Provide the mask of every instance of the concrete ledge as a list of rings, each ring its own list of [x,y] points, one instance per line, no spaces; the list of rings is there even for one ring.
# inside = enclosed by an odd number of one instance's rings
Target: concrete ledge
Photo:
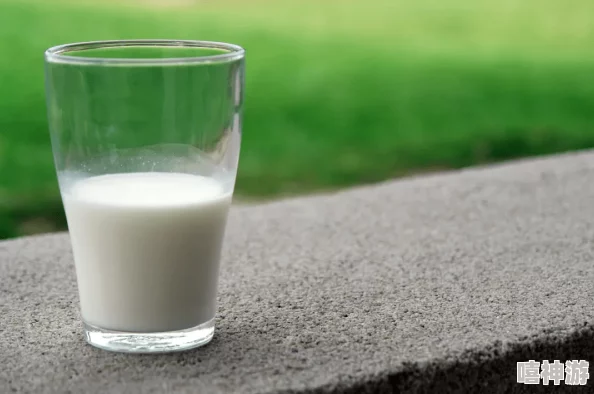
[[[176,355],[140,356],[107,353],[85,345],[81,334],[75,278],[66,234],[24,238],[0,243],[0,392],[31,392],[254,393],[469,392],[494,393],[534,391],[592,392],[592,378],[587,386],[533,387],[516,384],[516,361],[585,359],[594,364],[594,155],[588,152],[393,182],[329,195],[294,199],[255,206],[235,208],[231,214],[221,281],[220,307],[215,338],[207,347]]]

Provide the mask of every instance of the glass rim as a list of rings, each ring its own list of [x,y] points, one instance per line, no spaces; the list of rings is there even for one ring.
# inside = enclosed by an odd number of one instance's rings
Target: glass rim
[[[150,39],[131,39],[129,40],[110,40],[69,43],[51,47],[45,51],[45,60],[50,63],[60,63],[84,65],[136,64],[141,65],[192,64],[219,63],[238,60],[244,57],[246,51],[241,47],[234,44],[212,41],[190,40]],[[227,52],[218,54],[202,56],[154,58],[131,58],[119,57],[115,58],[99,57],[87,57],[71,56],[67,53],[93,49],[128,47],[141,46],[191,48],[201,48],[220,49]]]

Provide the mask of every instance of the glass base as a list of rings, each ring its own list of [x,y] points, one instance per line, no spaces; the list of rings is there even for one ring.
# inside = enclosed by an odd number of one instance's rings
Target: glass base
[[[123,332],[104,329],[85,323],[84,324],[85,339],[91,345],[109,351],[129,353],[153,353],[174,352],[192,349],[209,343],[213,337],[214,333],[214,318],[207,322],[192,328],[177,331],[150,333]]]

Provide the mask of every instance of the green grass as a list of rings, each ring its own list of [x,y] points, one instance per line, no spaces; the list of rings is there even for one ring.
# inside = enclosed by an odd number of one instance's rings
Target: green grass
[[[442,1],[394,0],[292,1],[207,2],[178,7],[101,4],[51,2],[4,0],[0,7],[0,238],[33,231],[28,223],[44,220],[61,229],[63,225],[47,130],[43,78],[43,50],[52,45],[76,41],[125,38],[170,38],[227,41],[242,45],[248,50],[244,132],[237,193],[245,197],[268,197],[344,187],[434,169],[448,169],[525,156],[594,147],[594,3],[587,0],[564,1],[550,0],[498,1],[446,0]]]

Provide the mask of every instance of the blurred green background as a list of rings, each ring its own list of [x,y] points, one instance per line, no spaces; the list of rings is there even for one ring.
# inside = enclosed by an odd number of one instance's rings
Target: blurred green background
[[[43,73],[43,51],[48,47],[67,42],[127,38],[169,38],[226,41],[241,45],[247,49],[247,73],[243,145],[236,191],[240,201],[327,190],[423,172],[455,168],[512,158],[594,147],[594,3],[590,0],[365,0],[255,0],[183,1],[177,0],[123,1],[0,0],[0,238],[65,228],[52,160],[46,121]]]

